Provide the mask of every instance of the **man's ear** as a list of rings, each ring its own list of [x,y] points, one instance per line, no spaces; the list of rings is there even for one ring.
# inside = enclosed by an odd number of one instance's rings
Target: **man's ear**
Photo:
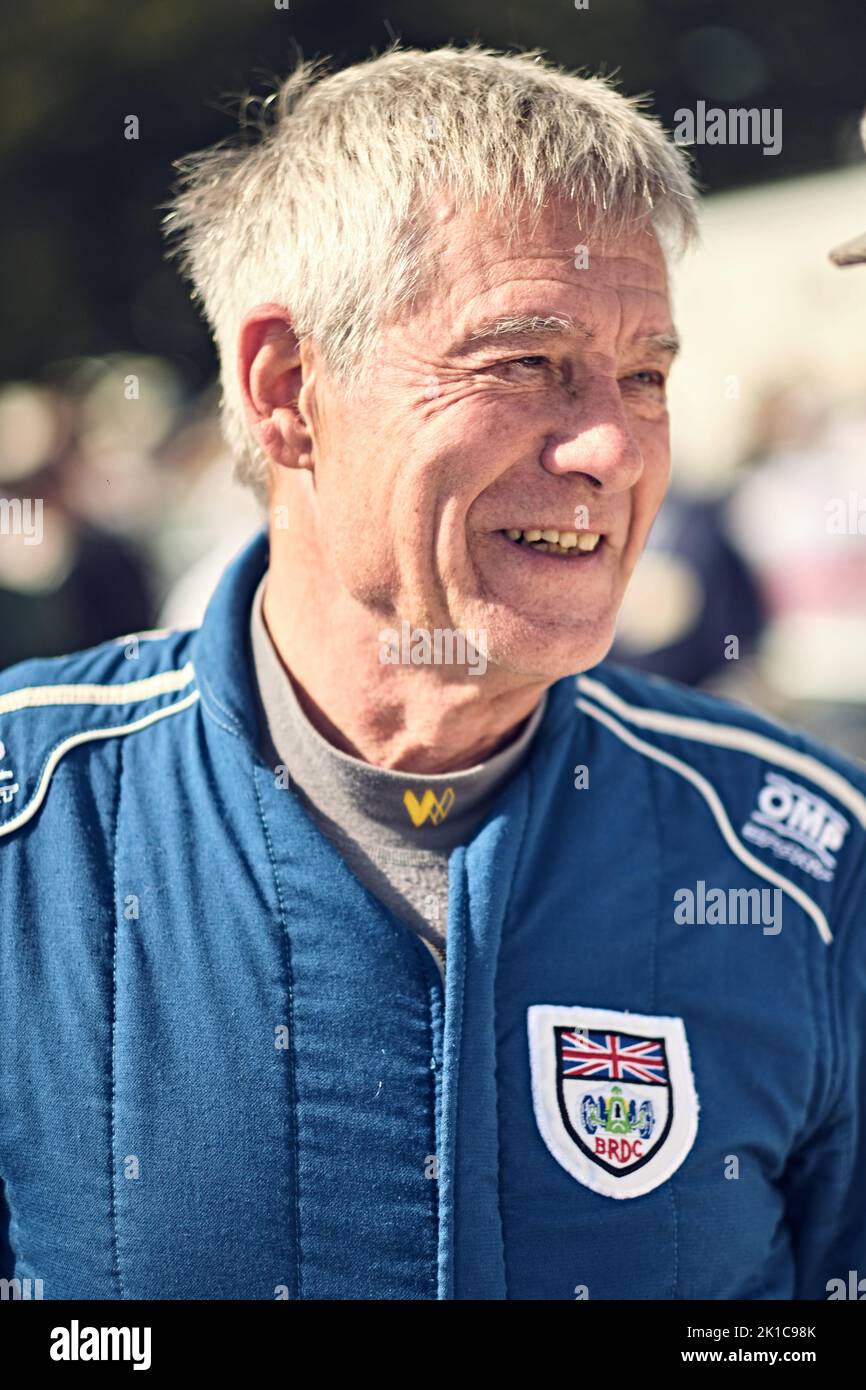
[[[237,366],[247,418],[262,452],[277,466],[312,469],[312,441],[307,421],[299,407],[298,400],[304,378],[301,352],[289,313],[284,307],[274,304],[265,304],[254,309],[244,317],[239,336]]]

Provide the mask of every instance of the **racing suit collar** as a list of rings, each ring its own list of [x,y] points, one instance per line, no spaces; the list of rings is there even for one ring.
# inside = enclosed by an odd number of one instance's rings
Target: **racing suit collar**
[[[208,603],[201,626],[194,638],[193,661],[205,711],[217,722],[248,744],[256,759],[260,760],[258,743],[257,698],[249,633],[249,617],[254,594],[269,563],[269,540],[266,528],[262,528],[244,547],[224,571]]]

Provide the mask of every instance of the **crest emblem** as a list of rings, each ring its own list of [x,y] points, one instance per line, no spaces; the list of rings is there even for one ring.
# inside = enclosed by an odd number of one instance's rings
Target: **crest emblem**
[[[686,1158],[697,1134],[698,1106],[684,1025],[680,1018],[642,1015],[577,1006],[535,1005],[528,1009],[528,1024],[534,1110],[541,1137],[556,1160],[582,1184],[604,1195],[621,1198],[641,1196],[667,1180]]]

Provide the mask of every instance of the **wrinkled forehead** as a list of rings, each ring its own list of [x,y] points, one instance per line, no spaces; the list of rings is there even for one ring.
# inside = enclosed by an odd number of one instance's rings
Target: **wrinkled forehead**
[[[667,260],[660,240],[648,217],[625,222],[613,216],[588,219],[571,199],[551,198],[542,209],[504,216],[487,208],[459,208],[443,194],[432,209],[424,289],[414,302],[415,311],[433,311],[438,326],[466,327],[477,313],[494,309],[510,313],[552,314],[577,310],[583,300],[592,301],[603,314],[606,301],[627,301],[635,313],[655,315],[660,332],[671,321]]]

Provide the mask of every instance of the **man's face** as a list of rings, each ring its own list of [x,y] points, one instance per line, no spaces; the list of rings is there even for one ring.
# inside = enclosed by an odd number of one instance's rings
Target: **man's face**
[[[553,203],[537,226],[507,244],[500,228],[482,217],[443,207],[436,229],[441,245],[434,288],[400,321],[386,326],[369,389],[350,402],[321,375],[315,384],[314,439],[316,524],[323,559],[335,579],[386,624],[487,631],[488,663],[521,677],[550,679],[591,667],[608,652],[622,596],[663,496],[670,468],[665,388],[673,337],[664,257],[653,232],[635,229],[606,244],[588,242],[588,266],[576,250],[581,242],[572,203]],[[570,541],[569,532],[601,535],[596,549],[534,550],[531,534],[550,530]],[[504,320],[529,320],[521,332],[493,331]]]

